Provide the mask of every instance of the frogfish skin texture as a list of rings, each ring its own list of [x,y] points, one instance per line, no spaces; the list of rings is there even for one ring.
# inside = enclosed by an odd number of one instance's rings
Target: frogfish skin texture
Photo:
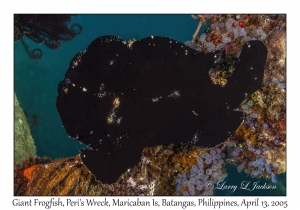
[[[78,53],[72,60],[63,80],[59,83],[57,100],[56,105],[64,127],[70,136],[88,145],[90,149],[81,150],[81,157],[84,163],[95,176],[97,180],[106,183],[116,182],[119,176],[129,168],[137,164],[140,160],[142,148],[146,147],[179,142],[189,142],[200,147],[212,147],[222,143],[236,130],[243,120],[242,112],[234,111],[246,97],[250,95],[260,88],[262,84],[267,53],[266,47],[259,41],[249,41],[244,45],[233,75],[227,79],[227,84],[223,87],[212,84],[208,73],[220,52],[214,52],[206,54],[194,50],[175,40],[165,37],[150,37],[129,43],[125,43],[120,37],[112,36],[101,36],[93,41],[84,52]]]

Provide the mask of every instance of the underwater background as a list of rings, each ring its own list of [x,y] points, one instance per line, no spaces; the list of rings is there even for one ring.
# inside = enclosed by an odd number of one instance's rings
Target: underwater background
[[[45,45],[36,43],[27,38],[24,38],[30,49],[40,48],[44,54],[40,60],[34,60],[29,57],[23,47],[20,41],[14,42],[14,90],[17,96],[21,106],[28,114],[28,121],[30,125],[34,125],[31,131],[34,139],[37,151],[37,155],[41,157],[46,156],[54,159],[75,156],[81,148],[87,148],[86,146],[69,137],[62,125],[58,112],[55,105],[57,94],[58,83],[63,80],[72,58],[80,51],[84,51],[95,38],[105,35],[115,35],[119,36],[124,40],[134,39],[138,40],[152,35],[159,36],[166,36],[181,42],[191,40],[193,34],[198,25],[198,21],[193,20],[190,15],[77,15],[72,17],[70,25],[74,23],[79,23],[82,27],[82,32],[72,40],[62,43],[61,47],[57,50],[48,49]],[[218,190],[215,190],[215,195],[286,195],[286,173],[277,175],[276,190],[260,190],[248,191],[239,189],[234,192]],[[243,172],[239,173],[233,165],[227,164],[227,170],[228,176],[225,180],[227,185],[240,183],[244,181],[260,181],[260,184],[267,183],[274,184],[269,180],[252,178]]]

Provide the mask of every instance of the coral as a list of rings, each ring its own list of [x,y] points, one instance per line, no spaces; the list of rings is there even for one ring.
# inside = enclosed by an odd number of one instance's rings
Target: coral
[[[210,52],[220,50],[221,52],[218,59],[211,72],[210,76],[214,84],[218,84],[224,86],[227,82],[226,78],[231,75],[234,70],[233,66],[237,61],[240,55],[241,49],[244,44],[252,40],[262,40],[268,49],[268,61],[265,68],[264,81],[269,80],[273,78],[277,78],[281,81],[285,81],[285,75],[286,49],[285,45],[286,35],[286,19],[285,15],[256,15],[239,14],[237,15],[193,15],[193,19],[199,19],[199,25],[205,22],[210,22],[210,29],[206,31],[195,38],[195,34],[200,30],[197,28],[192,40],[192,41],[185,42],[187,46],[202,52]]]
[[[188,173],[184,173],[178,174],[178,178],[177,178],[175,183],[176,189],[175,195],[189,195],[193,196],[198,195],[213,195],[214,186],[217,182],[222,181],[228,176],[225,169],[225,161],[226,156],[219,147],[214,149],[203,151],[201,155],[196,158],[197,163],[193,165]]]
[[[16,165],[14,172],[14,195],[33,195],[37,196],[44,195],[94,195],[149,195],[151,192],[151,188],[154,182],[147,182],[148,179],[145,173],[137,167],[130,169],[122,175],[116,183],[109,185],[96,181],[94,177],[87,168],[82,163],[82,161],[79,155],[75,157],[55,160],[53,161],[47,158],[31,158],[25,159],[22,165]]]
[[[275,174],[281,173],[286,171],[286,120],[286,107],[285,103],[286,99],[285,89],[280,87],[275,83],[270,82],[268,83],[264,83],[261,89],[253,94],[242,103],[239,109],[244,112],[244,122],[230,138],[229,142],[234,142],[234,144],[226,145],[229,160],[228,161],[238,165],[238,171],[244,170],[247,173],[254,177],[258,177],[263,176],[267,178],[273,177],[271,178],[275,183]],[[240,148],[240,152],[236,153],[234,148]]]
[[[15,195],[88,195],[97,195],[101,194],[101,189],[100,191],[99,186],[93,179],[93,177],[85,166],[81,162],[79,155],[73,158],[68,158],[52,161],[47,158],[33,158],[25,159],[22,165],[15,166]]]
[[[195,147],[191,147],[183,145],[180,148],[173,145],[165,145],[167,146],[148,147],[143,150],[143,155],[139,164],[123,173],[115,183],[108,185],[95,180],[94,176],[90,172],[87,167],[83,165],[80,156],[56,160],[52,161],[47,158],[33,158],[25,159],[22,165],[16,166],[14,171],[15,179],[15,195],[106,195],[174,195],[176,188],[175,182],[178,175],[184,173],[189,173],[197,162],[198,156],[208,151]]]
[[[34,59],[40,59],[42,56],[42,51],[39,49],[35,49],[30,51],[28,46],[24,40],[24,36],[25,36],[37,43],[41,43],[52,49],[56,49],[60,48],[61,44],[61,40],[65,41],[73,39],[77,35],[81,32],[82,28],[79,24],[74,24],[69,28],[67,24],[69,23],[71,18],[70,15],[62,14],[48,15],[50,14],[14,14],[14,40],[16,41],[21,40],[24,47],[29,56]]]
[[[210,52],[214,50],[220,50],[221,52],[209,74],[213,83],[226,87],[227,79],[231,76],[234,71],[233,65],[240,59],[240,50],[242,44],[251,40],[262,40],[268,49],[268,53],[267,60],[264,72],[264,82],[262,87],[258,91],[246,98],[237,110],[244,112],[244,120],[242,124],[228,140],[223,147],[227,154],[227,162],[236,164],[239,172],[244,171],[254,177],[262,177],[271,178],[272,182],[277,182],[276,178],[276,174],[285,172],[286,168],[286,80],[286,19],[285,15],[193,15],[193,19],[200,19],[199,22],[203,22],[208,21],[211,25],[210,29],[201,34],[190,42],[185,42],[188,46],[199,51]]]
[[[284,31],[286,26],[285,25],[285,15],[240,15],[200,15],[193,19],[200,19],[199,22],[209,22],[210,26],[209,30],[197,37],[193,36],[192,43],[194,42],[197,44],[198,50],[206,52],[210,52],[214,50],[221,50],[226,51],[226,54],[234,55],[241,50],[243,44],[251,40],[265,40],[272,32],[277,30]]]
[[[286,31],[284,30],[274,30],[267,38],[264,42],[266,47],[267,47],[268,51],[267,61],[264,74],[264,81],[268,81],[269,82],[273,80],[273,79],[277,79],[282,82],[286,82]]]
[[[42,164],[49,163],[51,160],[49,158],[45,158],[34,157],[30,158],[25,158],[21,164],[16,164],[14,168],[14,194],[17,195],[26,195],[27,188],[31,186],[31,182],[34,178],[33,173],[36,170],[40,168],[37,164]]]
[[[32,157],[36,155],[36,149],[34,143],[34,141],[31,135],[30,128],[28,124],[24,113],[22,108],[21,108],[15,93],[14,95],[14,164],[18,164],[22,162],[25,158]]]

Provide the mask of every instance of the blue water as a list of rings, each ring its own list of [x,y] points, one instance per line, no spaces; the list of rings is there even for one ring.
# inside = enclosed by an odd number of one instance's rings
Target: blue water
[[[72,23],[79,23],[83,28],[82,32],[71,41],[63,42],[60,49],[56,50],[52,50],[29,39],[25,39],[31,50],[35,48],[40,48],[43,52],[43,57],[36,61],[29,58],[24,49],[20,41],[15,42],[14,49],[14,90],[22,107],[30,116],[37,115],[38,119],[36,127],[32,129],[32,135],[35,141],[38,156],[46,156],[53,159],[73,156],[79,153],[79,149],[86,147],[75,140],[70,138],[63,127],[55,105],[56,101],[58,83],[63,79],[72,58],[80,51],[84,51],[95,38],[105,35],[116,35],[125,40],[134,39],[141,39],[153,35],[166,36],[182,42],[190,40],[199,22],[192,19],[190,15],[79,15],[72,17]],[[235,193],[247,195],[249,194],[262,195],[285,195],[285,174],[277,176],[280,183],[284,185],[284,193],[282,190],[245,192],[245,189],[229,195],[239,195]],[[256,181],[245,174],[236,172],[236,168],[228,166],[229,177],[227,178],[228,182],[235,181],[237,177],[239,181],[247,180]],[[215,190],[217,195],[223,195],[228,193],[228,191]],[[29,123],[33,123],[33,120],[29,118]]]

